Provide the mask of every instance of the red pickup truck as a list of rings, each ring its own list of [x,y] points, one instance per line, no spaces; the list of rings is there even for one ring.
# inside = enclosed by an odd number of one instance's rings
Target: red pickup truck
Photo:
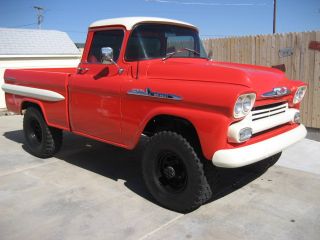
[[[265,67],[213,61],[207,57],[198,34],[198,29],[190,24],[174,20],[158,18],[133,17],[97,21],[90,25],[83,55],[77,68],[6,70],[2,88],[6,93],[6,102],[8,110],[24,115],[23,127],[27,146],[34,155],[41,158],[51,157],[60,149],[64,130],[128,149],[134,149],[142,135],[149,136],[142,160],[142,172],[147,187],[156,200],[164,207],[181,212],[192,211],[210,199],[214,185],[208,183],[214,178],[217,167],[236,168],[252,164],[263,160],[272,164],[279,158],[282,150],[305,137],[306,129],[300,122],[299,105],[306,91],[306,86],[303,82],[288,80],[282,71]]]

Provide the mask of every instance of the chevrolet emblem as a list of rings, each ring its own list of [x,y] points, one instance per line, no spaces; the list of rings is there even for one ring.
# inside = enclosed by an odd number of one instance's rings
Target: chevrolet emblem
[[[286,87],[276,87],[278,88],[273,88],[273,90],[265,93],[261,95],[263,96],[262,97],[268,98],[275,97],[279,97],[284,96],[290,94],[290,90]]]

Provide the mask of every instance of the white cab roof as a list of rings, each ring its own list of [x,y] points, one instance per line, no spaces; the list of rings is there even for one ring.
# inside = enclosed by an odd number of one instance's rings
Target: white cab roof
[[[90,27],[96,27],[105,26],[120,25],[125,26],[127,30],[131,30],[136,24],[141,23],[163,23],[176,25],[183,26],[191,27],[195,29],[198,29],[194,25],[184,22],[171,19],[162,18],[148,17],[126,17],[124,18],[116,18],[100,20],[95,22],[90,25]]]

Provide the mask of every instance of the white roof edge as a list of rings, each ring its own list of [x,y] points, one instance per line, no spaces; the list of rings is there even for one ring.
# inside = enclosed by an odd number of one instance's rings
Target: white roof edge
[[[182,26],[191,27],[197,30],[199,29],[195,26],[189,23],[172,19],[163,18],[151,17],[125,17],[123,18],[114,18],[101,20],[93,22],[90,26],[90,28],[95,27],[105,26],[120,25],[125,26],[126,30],[131,30],[136,24],[141,23],[164,23]]]

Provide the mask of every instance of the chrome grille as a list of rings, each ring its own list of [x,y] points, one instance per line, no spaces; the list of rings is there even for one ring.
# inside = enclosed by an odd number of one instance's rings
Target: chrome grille
[[[279,103],[278,103],[266,105],[255,107],[252,110],[252,121],[255,121],[261,119],[266,118],[283,113],[288,109],[288,103],[286,102],[281,102]]]

